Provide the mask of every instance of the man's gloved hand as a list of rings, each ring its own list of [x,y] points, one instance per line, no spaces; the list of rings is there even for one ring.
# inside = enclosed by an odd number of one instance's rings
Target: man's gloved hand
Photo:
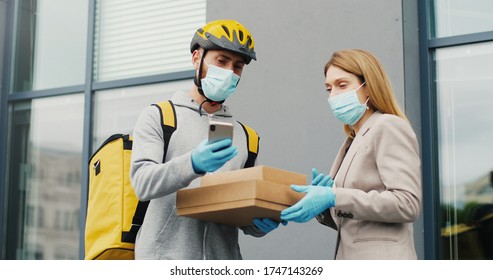
[[[318,169],[314,168],[312,170],[312,181],[311,185],[316,186],[320,186],[333,187],[331,186],[335,183],[334,182],[331,177],[332,176],[327,175],[326,177],[323,173],[318,173]]]
[[[232,139],[225,139],[209,143],[207,139],[205,139],[193,150],[191,155],[193,168],[196,174],[203,174],[207,172],[211,172],[215,171],[224,165],[228,161],[237,155],[238,151],[237,151],[236,147],[232,146]]]
[[[303,192],[307,194],[302,199],[292,206],[286,209],[281,212],[281,219],[287,221],[292,221],[300,223],[306,222],[310,220],[327,209],[333,207],[335,204],[335,195],[331,187],[321,186],[315,186],[311,185],[307,186],[290,185],[292,189],[298,192]]]
[[[259,218],[255,218],[253,221],[254,225],[263,232],[267,234],[268,233],[277,228],[279,224],[279,222],[269,218],[265,218],[261,219]],[[287,221],[283,221],[281,222],[283,225],[287,225]]]

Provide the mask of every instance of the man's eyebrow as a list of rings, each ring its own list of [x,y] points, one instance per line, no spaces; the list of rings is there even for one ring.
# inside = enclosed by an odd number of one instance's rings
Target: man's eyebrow
[[[219,58],[227,59],[228,60],[232,60],[232,57],[222,54],[219,54],[218,57]]]
[[[222,58],[228,60],[228,61],[232,61],[236,64],[246,64],[245,60],[243,58],[239,59],[236,62],[233,56],[231,56],[224,54],[220,54],[219,53],[218,58]]]

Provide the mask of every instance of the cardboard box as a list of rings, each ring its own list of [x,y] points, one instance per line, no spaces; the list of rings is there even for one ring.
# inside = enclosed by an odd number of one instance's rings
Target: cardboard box
[[[295,192],[290,188],[290,184],[306,185],[306,175],[265,166],[259,166],[245,169],[206,175],[202,178],[200,187],[191,189],[182,189],[177,192],[177,211],[178,215],[234,226],[244,226],[251,225],[254,217],[264,218],[269,217],[280,222],[280,211],[294,204],[305,195]]]
[[[201,178],[201,187],[230,183],[253,180],[259,180],[273,182],[290,186],[291,184],[300,185],[307,185],[307,180],[306,175],[294,172],[267,166],[257,166],[248,168],[225,172],[208,174]]]

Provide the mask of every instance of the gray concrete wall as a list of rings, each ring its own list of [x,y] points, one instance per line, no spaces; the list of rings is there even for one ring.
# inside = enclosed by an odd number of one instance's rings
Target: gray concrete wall
[[[228,102],[237,118],[257,129],[261,137],[259,164],[266,165],[302,173],[311,178],[311,168],[315,167],[324,173],[328,171],[345,136],[340,123],[333,117],[326,99],[323,69],[325,64],[333,51],[344,48],[362,48],[373,52],[382,62],[389,75],[399,101],[410,117],[415,129],[419,129],[419,93],[417,23],[417,1],[408,1],[405,14],[402,2],[393,0],[312,0],[308,1],[294,0],[213,0],[207,2],[207,21],[231,18],[243,23],[253,34],[258,58],[245,68],[238,91]],[[332,259],[335,247],[336,232],[313,221],[303,224],[291,223],[278,229],[261,239],[241,235],[240,243],[244,259]],[[422,218],[415,225],[418,257],[422,259],[424,255],[422,227]],[[410,65],[405,64],[408,59],[413,60]],[[412,34],[404,36],[404,30]]]

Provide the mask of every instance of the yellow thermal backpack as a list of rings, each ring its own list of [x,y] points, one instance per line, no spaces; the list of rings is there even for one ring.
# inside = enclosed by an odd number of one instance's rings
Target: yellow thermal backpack
[[[89,177],[88,198],[85,231],[85,260],[103,260],[116,259],[129,260],[134,259],[134,250],[136,235],[143,221],[149,201],[139,201],[130,182],[130,166],[132,147],[132,137],[128,134],[114,134],[107,139],[96,151],[89,160]],[[169,141],[177,125],[173,103],[169,100],[152,105],[160,109],[165,143],[163,161],[165,157]],[[255,130],[241,123],[246,134],[248,147],[248,158],[244,168],[253,166],[258,152],[259,137]]]

